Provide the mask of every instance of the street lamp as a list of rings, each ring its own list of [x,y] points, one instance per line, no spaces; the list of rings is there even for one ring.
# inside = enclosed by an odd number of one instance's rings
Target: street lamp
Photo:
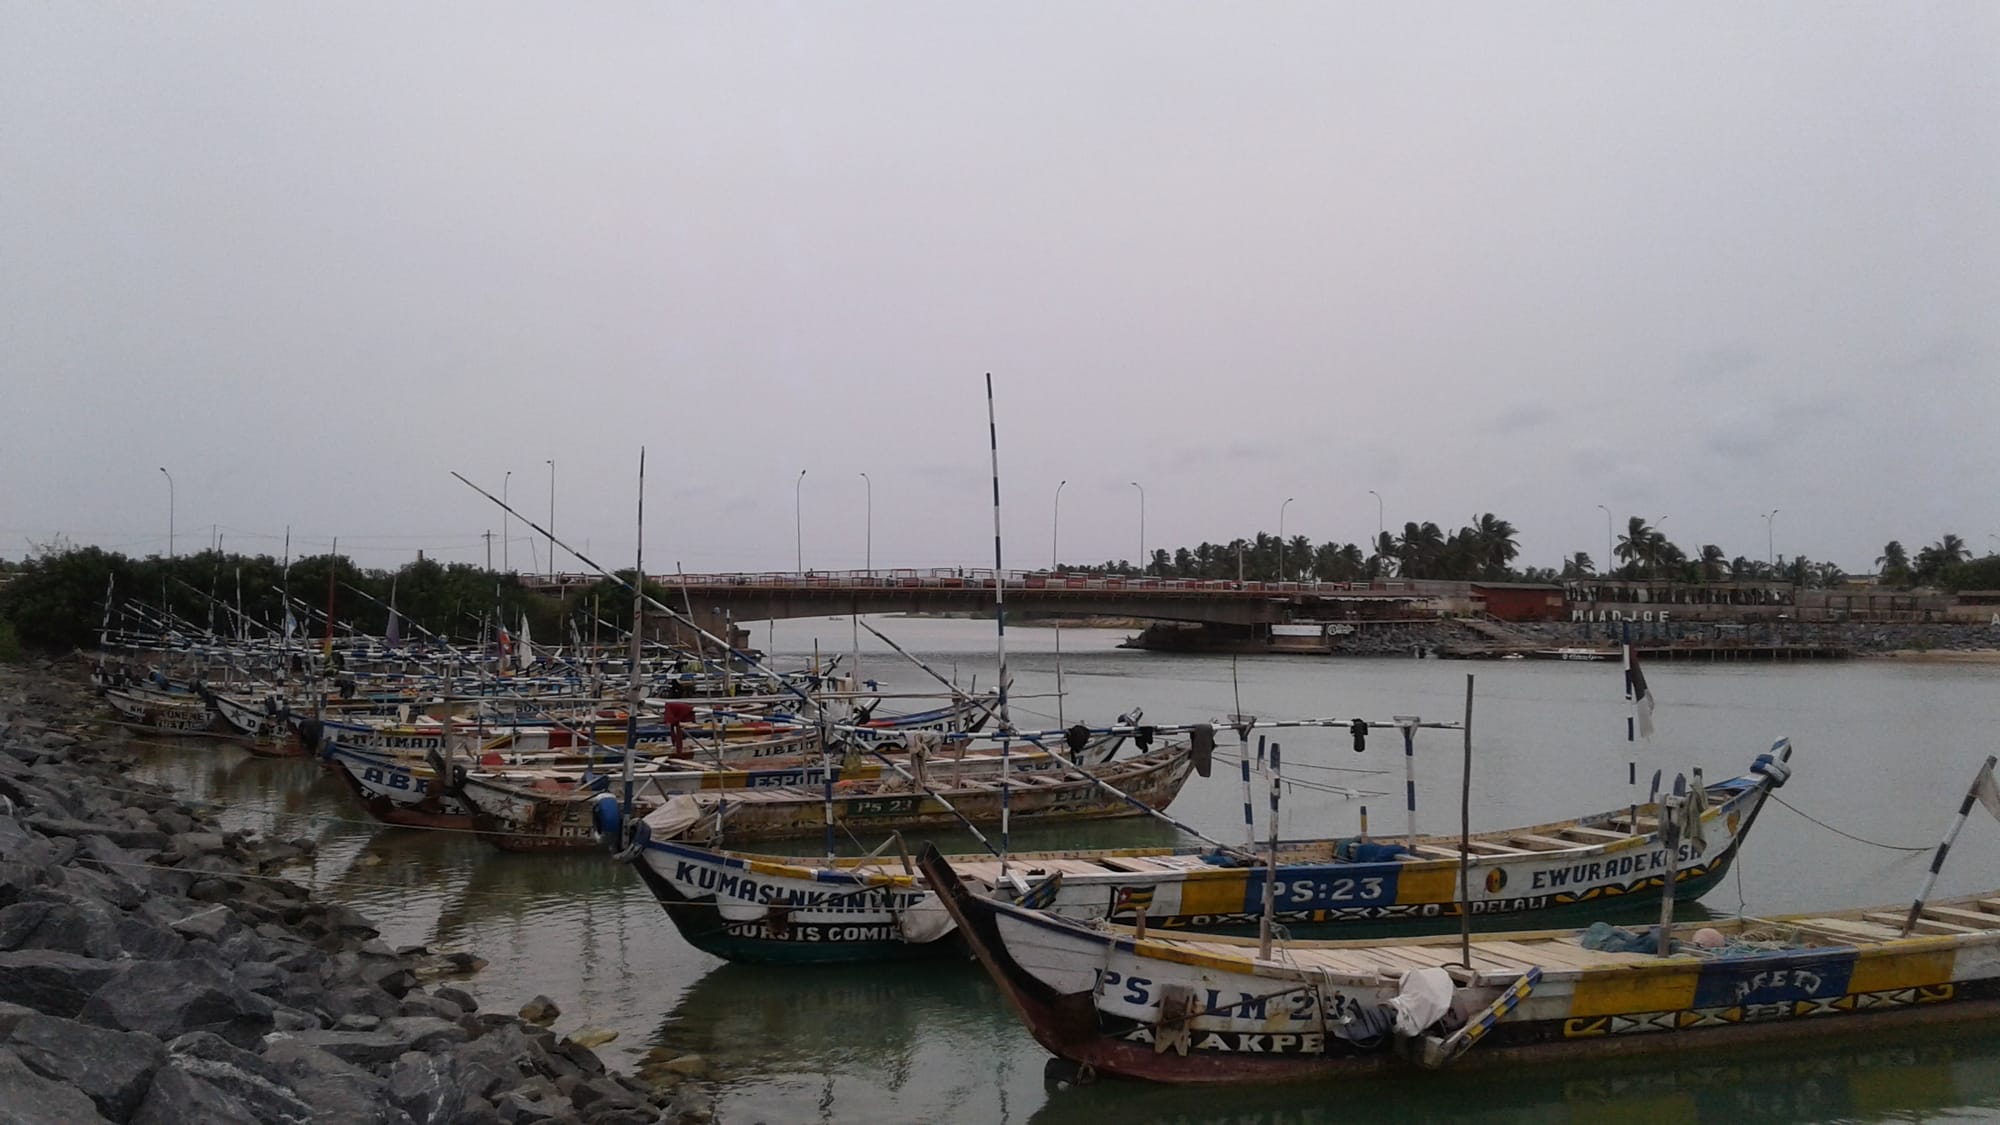
[[[169,556],[170,560],[174,558],[174,525],[175,487],[172,475],[163,466],[158,469],[166,476],[169,484]]]
[[[1607,525],[1607,544],[1602,573],[1608,576],[1613,565],[1612,545],[1613,541],[1613,517],[1611,511],[1606,505],[1598,504],[1596,506],[1606,515]]]
[[[865,471],[858,474],[864,479],[867,494],[865,525],[866,529],[865,550],[865,567],[872,579],[872,480]]]
[[[1380,538],[1385,533],[1384,506],[1381,494],[1372,488],[1367,491],[1378,500],[1378,531],[1377,546],[1379,547]]]
[[[1779,510],[1775,508],[1763,516],[1767,523],[1767,564],[1775,571],[1774,532],[1774,518]]]
[[[1132,486],[1139,490],[1139,572],[1142,577],[1145,573],[1146,568],[1145,557],[1145,490],[1139,482],[1131,481]]]
[[[1287,498],[1281,505],[1278,527],[1279,531],[1278,540],[1279,582],[1286,581],[1286,574],[1284,562],[1285,556],[1285,536],[1284,532],[1285,520],[1285,511],[1289,504],[1294,502],[1294,498]]]
[[[503,569],[511,574],[511,568],[508,561],[508,545],[511,516],[507,506],[508,491],[511,475],[511,469],[503,474]]]
[[[802,483],[807,470],[801,469],[795,481],[795,573],[802,576],[804,572],[802,557]]]
[[[1054,495],[1054,506],[1052,518],[1052,529],[1051,572],[1053,573],[1058,569],[1059,549],[1059,530],[1060,496],[1063,488],[1067,483],[1065,478],[1058,485]]]
[[[550,487],[548,541],[548,559],[549,575],[552,582],[555,577],[555,547],[553,535],[555,523],[556,468],[553,459],[546,459],[545,463],[550,467]],[[638,576],[642,583],[644,576]]]

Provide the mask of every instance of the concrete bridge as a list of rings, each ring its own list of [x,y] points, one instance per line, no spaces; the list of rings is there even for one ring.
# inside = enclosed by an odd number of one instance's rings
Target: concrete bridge
[[[1009,615],[1112,616],[1250,626],[1300,620],[1373,620],[1414,616],[1432,599],[1406,590],[1369,589],[1366,585],[1324,582],[1259,582],[1076,575],[1010,571],[997,578],[991,569],[939,569],[649,576],[649,581],[666,590],[675,609],[691,604],[695,620],[719,635],[725,622],[849,614],[991,612],[999,585],[1003,584]],[[596,584],[597,575],[523,576],[523,585],[551,595]]]

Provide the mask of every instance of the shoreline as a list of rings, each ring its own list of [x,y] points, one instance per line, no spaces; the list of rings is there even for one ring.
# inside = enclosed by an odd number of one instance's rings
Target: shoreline
[[[1873,652],[1857,652],[1854,659],[1879,660],[1895,660],[1910,663],[1953,664],[2000,664],[2000,648],[1983,649],[1902,649]]]
[[[713,1115],[711,1095],[692,1083],[667,1091],[607,1067],[589,1045],[603,1039],[554,1034],[555,1005],[539,996],[518,1014],[486,1010],[462,987],[485,963],[469,952],[388,946],[366,914],[312,893],[284,873],[316,852],[312,838],[222,829],[208,810],[170,788],[131,779],[123,752],[100,739],[92,694],[59,664],[0,668],[0,1102],[10,1123],[81,1125],[104,1122],[455,1122],[484,1125],[530,1120],[602,1125],[708,1121]]]

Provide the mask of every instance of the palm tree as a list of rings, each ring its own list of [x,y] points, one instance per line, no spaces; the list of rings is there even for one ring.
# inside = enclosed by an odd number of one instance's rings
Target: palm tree
[[[1911,577],[1911,565],[1907,549],[1897,540],[1892,540],[1884,545],[1882,554],[1874,561],[1878,571],[1878,580],[1883,583],[1898,586],[1907,585]]]
[[[1913,570],[1913,577],[1918,585],[1933,585],[1941,578],[1946,570],[1966,559],[1969,553],[1962,539],[1955,534],[1945,534],[1938,542],[1919,551]]]
[[[1308,536],[1295,534],[1284,546],[1284,555],[1285,567],[1291,574],[1280,574],[1280,580],[1287,580],[1293,577],[1302,575],[1308,571],[1314,556],[1314,545]]]
[[[1727,575],[1729,569],[1725,552],[1718,545],[1710,544],[1702,547],[1699,560],[1702,581],[1719,581]]]
[[[1407,522],[1396,549],[1401,574],[1410,577],[1425,578],[1434,577],[1446,545],[1446,536],[1435,522],[1426,521],[1420,525],[1414,522]]]
[[[1596,570],[1593,561],[1587,552],[1579,551],[1564,561],[1560,574],[1561,579],[1572,580],[1596,576]]]
[[[1641,517],[1632,515],[1629,519],[1627,532],[1619,537],[1613,554],[1628,564],[1628,575],[1636,576],[1643,567],[1650,567],[1656,549],[1655,542],[1661,537]]]
[[[1384,531],[1379,534],[1373,545],[1373,551],[1368,560],[1368,577],[1375,578],[1395,573],[1395,563],[1397,555],[1396,540],[1390,533]]]
[[[1509,566],[1519,552],[1515,537],[1517,529],[1508,521],[1488,512],[1475,517],[1470,529],[1473,533],[1480,549],[1480,564],[1485,577],[1495,579],[1504,576]]]

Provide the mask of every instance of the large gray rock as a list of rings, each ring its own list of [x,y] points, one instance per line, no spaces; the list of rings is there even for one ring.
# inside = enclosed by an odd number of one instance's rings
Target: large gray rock
[[[27,900],[0,907],[0,950],[14,950],[31,947],[48,947],[34,945],[34,936],[41,928],[56,904],[39,900]]]
[[[120,914],[114,923],[117,942],[125,955],[136,960],[170,960],[182,957],[186,950],[186,942],[170,929],[140,912]]]
[[[114,987],[99,989],[78,1014],[82,1020],[115,1029],[146,1032],[164,1040],[192,1031],[210,1031],[239,1046],[255,1045],[273,1026],[271,1002],[248,991],[211,963],[190,959],[150,963],[143,972],[134,973]]]
[[[451,1055],[430,1055],[412,1051],[400,1057],[388,1075],[388,1093],[393,1102],[418,1125],[447,1125],[458,1120],[464,1107],[466,1097],[457,1060]]]
[[[34,1009],[10,1002],[0,1001],[0,1039],[4,1039],[21,1020],[31,1015],[40,1015]]]
[[[207,1084],[240,1103],[264,1121],[305,1122],[313,1117],[312,1107],[291,1089],[287,1073],[275,1062],[237,1047],[212,1032],[200,1031],[178,1037],[167,1045],[168,1056],[164,1069],[174,1069]]]
[[[127,965],[49,949],[26,949],[0,952],[0,996],[50,1015],[73,1019],[91,998],[125,973]]]
[[[370,1068],[394,1061],[409,1048],[405,1040],[387,1032],[332,1029],[309,1029],[272,1036],[270,1042],[271,1047],[284,1040],[319,1050],[347,1063]]]
[[[46,836],[79,839],[101,834],[118,846],[148,852],[158,851],[166,847],[169,839],[167,834],[151,829],[126,829],[112,828],[98,822],[57,817],[28,817],[28,825]]]
[[[198,938],[220,943],[225,933],[238,925],[227,906],[218,904],[199,907],[187,915],[170,923],[172,930],[184,938],[191,940]]]
[[[158,1069],[139,1109],[130,1120],[130,1125],[287,1125],[306,1125],[308,1118],[302,1115],[266,1121],[253,1108],[216,1085],[176,1065],[167,1065]]]
[[[395,1037],[405,1045],[403,1049],[434,1053],[468,1041],[467,1032],[455,1022],[428,1016],[393,1017],[382,1023],[380,1030]]]
[[[166,1050],[156,1038],[138,1033],[112,1031],[68,1020],[37,1014],[18,1021],[6,1042],[27,1066],[43,1076],[67,1084],[88,1096],[104,1116],[123,1121],[137,1109],[151,1082],[152,1075],[166,1057]]]
[[[10,1125],[98,1125],[107,1121],[86,1095],[57,1081],[39,1075],[10,1053],[0,1051],[0,1116]]]
[[[463,1076],[464,1091],[469,1096],[493,1100],[539,1072],[546,1057],[535,1043],[524,1034],[517,1025],[509,1023],[493,1028],[479,1038],[457,1048],[452,1052]]]
[[[318,1006],[334,1019],[352,1015],[364,1015],[386,1020],[400,1013],[400,1003],[382,990],[369,986],[352,986],[328,991],[319,998]]]
[[[391,1097],[389,1083],[368,1071],[345,1062],[328,1053],[294,1039],[274,1038],[261,1058],[282,1072],[291,1088],[314,1109],[315,1121],[341,1125],[410,1125],[411,1117]]]
[[[76,953],[106,961],[118,960],[123,952],[118,941],[118,921],[124,915],[104,903],[81,895],[69,900],[56,898],[60,891],[45,888],[11,907],[0,910],[0,947],[16,949],[42,948]]]

